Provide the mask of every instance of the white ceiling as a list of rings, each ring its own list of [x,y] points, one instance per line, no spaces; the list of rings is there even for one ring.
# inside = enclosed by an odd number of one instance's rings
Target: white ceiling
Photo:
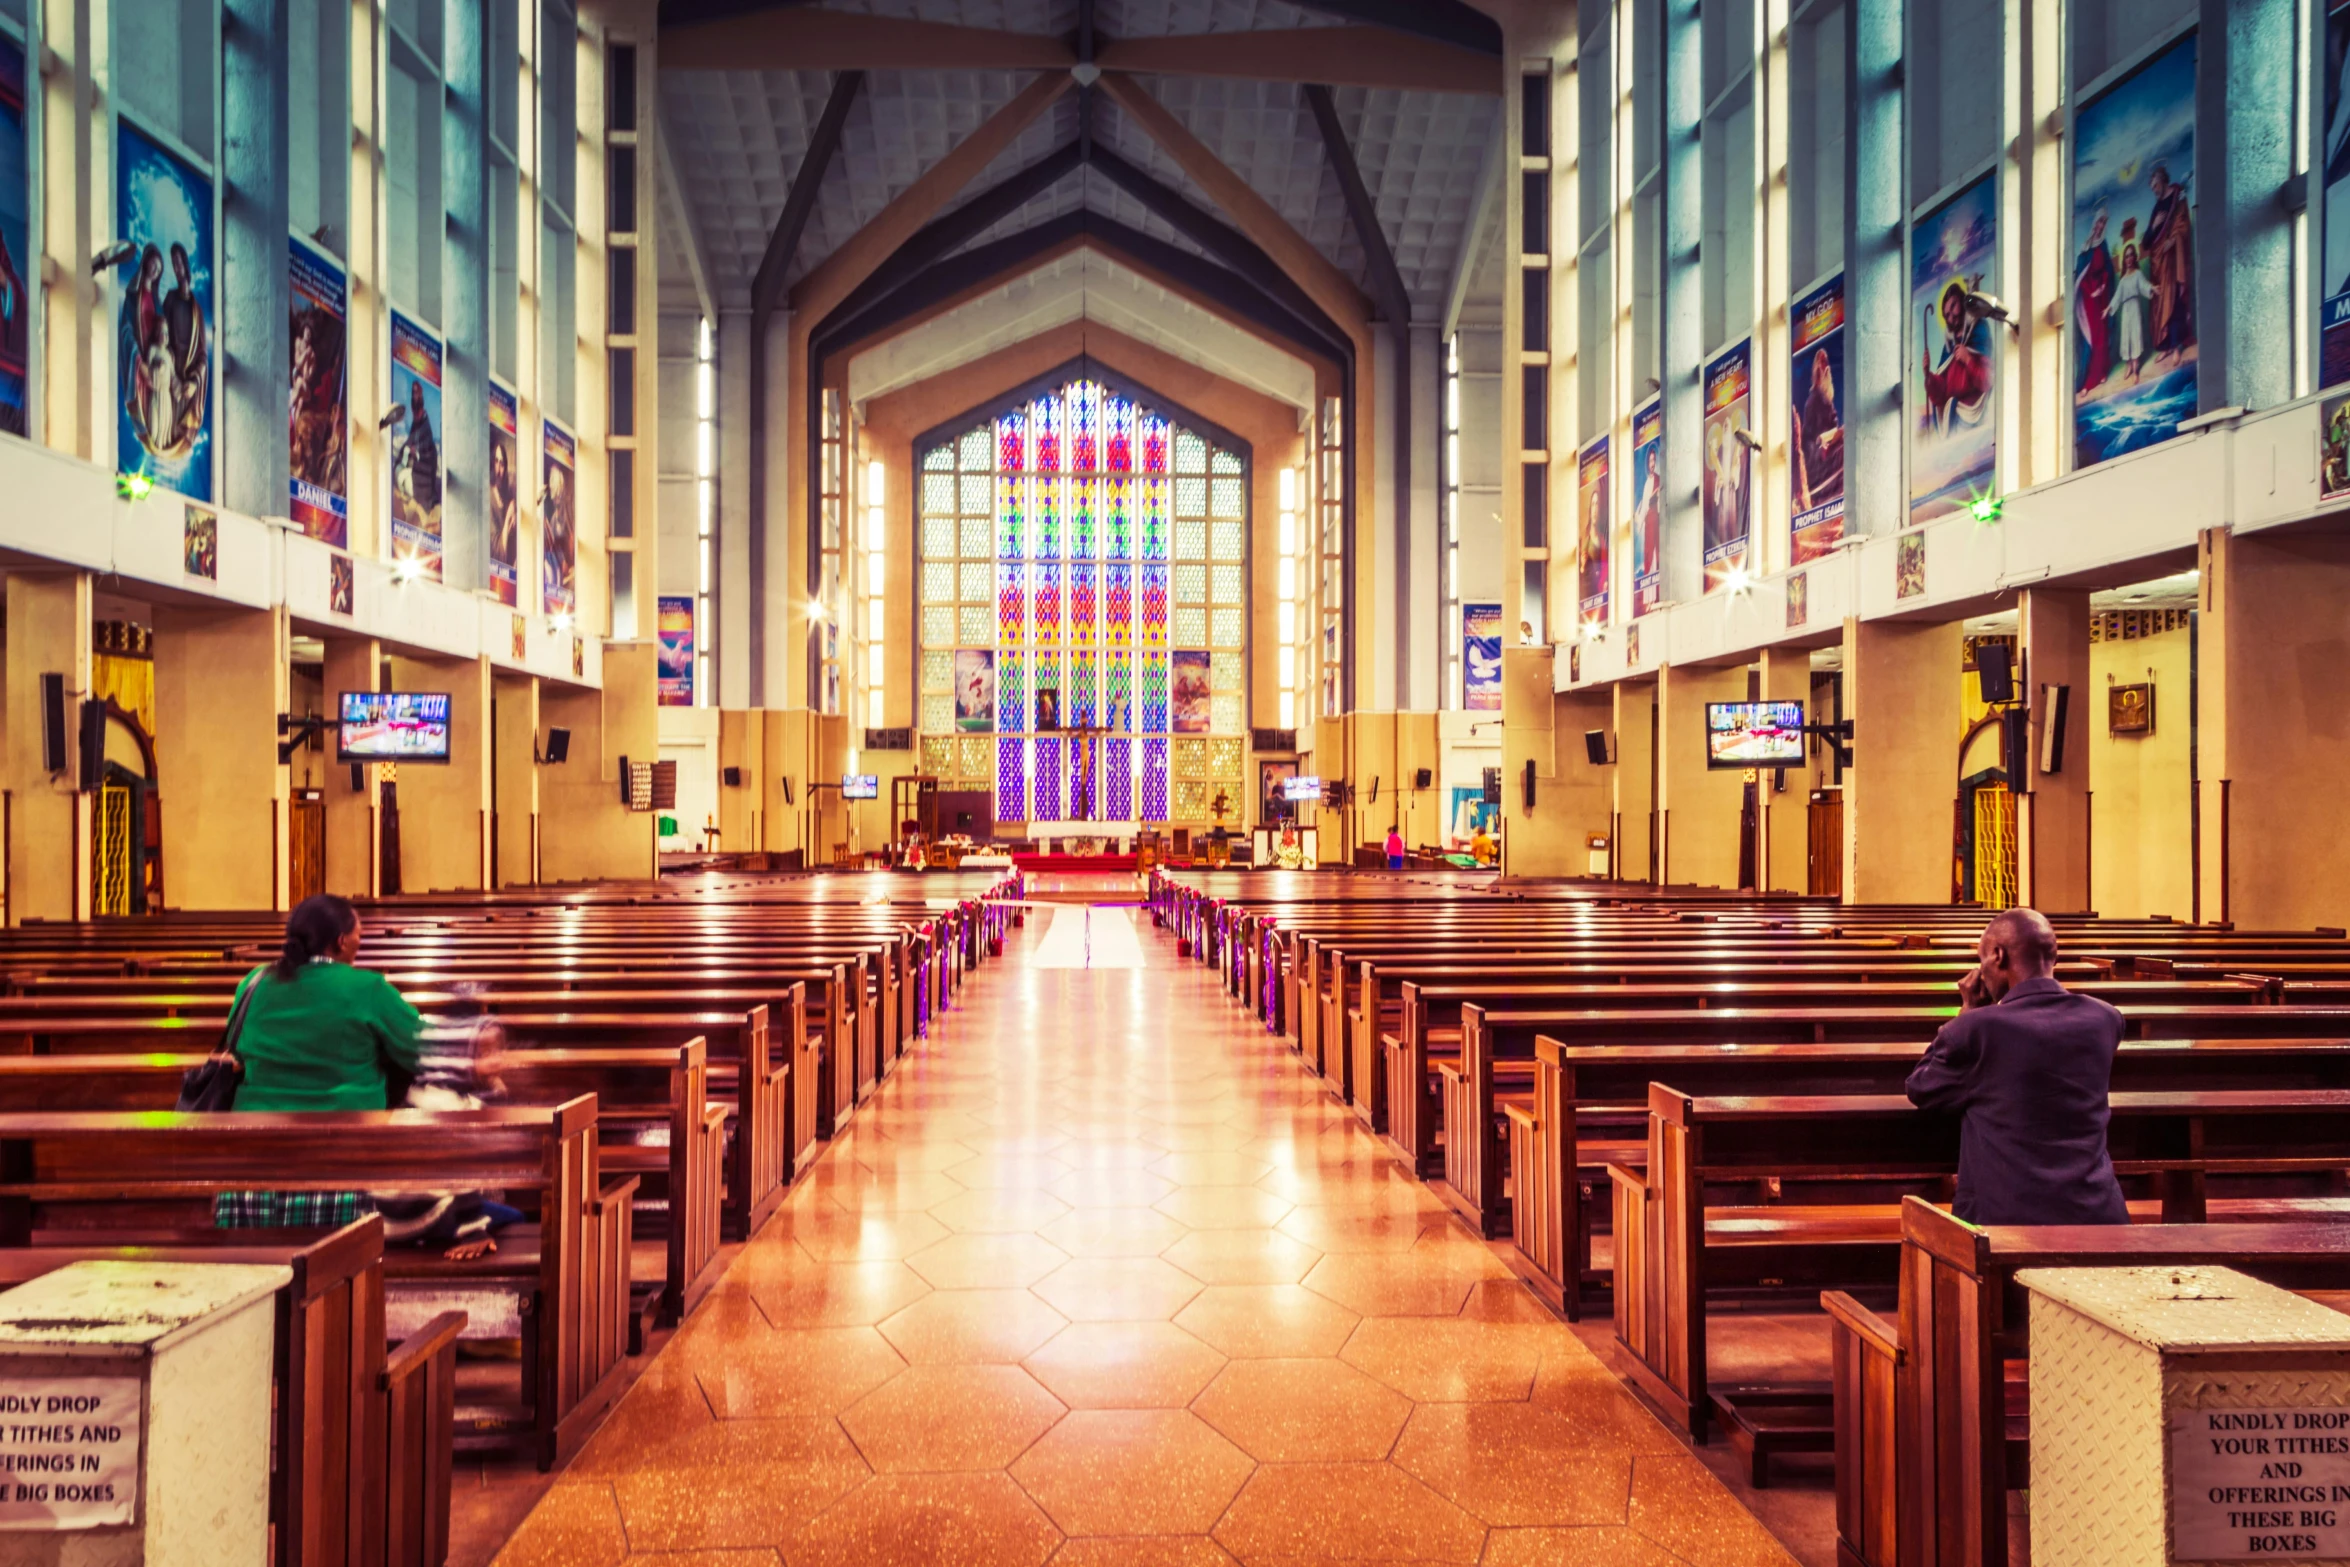
[[[829,72],[671,72],[662,77],[661,118],[681,184],[676,213],[664,213],[665,248],[698,232],[719,308],[741,308],[832,85]],[[1441,320],[1463,254],[1487,141],[1500,130],[1498,97],[1342,87],[1333,100],[1419,320]],[[794,280],[814,267],[1022,87],[1023,75],[998,71],[874,71],[867,75],[788,277]],[[1367,269],[1316,125],[1296,84],[1146,76],[1148,89],[1323,253],[1371,292]],[[1103,38],[1316,26],[1332,19],[1279,0],[1100,0],[1096,23]],[[1060,36],[1076,29],[1076,0],[823,0],[827,9]],[[1193,249],[1096,170],[1070,176],[980,237],[984,244],[1081,207]],[[1146,134],[1101,93],[1095,93],[1093,129],[1099,141],[1229,223]],[[958,205],[1077,137],[1079,108],[1072,93],[1034,124],[955,200]],[[684,301],[666,280],[663,299]]]
[[[1063,255],[853,358],[848,369],[848,397],[860,410],[866,402],[1031,339],[1041,333],[1080,319],[1098,323],[1305,413],[1315,405],[1312,367],[1097,251],[1083,248]]]

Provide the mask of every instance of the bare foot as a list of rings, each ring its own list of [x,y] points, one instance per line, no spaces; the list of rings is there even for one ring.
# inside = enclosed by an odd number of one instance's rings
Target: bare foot
[[[445,1253],[446,1260],[457,1262],[476,1260],[496,1253],[497,1247],[493,1238],[484,1237],[479,1239],[459,1242],[451,1246]]]

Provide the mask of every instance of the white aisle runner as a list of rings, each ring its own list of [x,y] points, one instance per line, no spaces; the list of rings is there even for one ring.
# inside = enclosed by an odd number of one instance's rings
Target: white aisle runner
[[[1065,905],[1055,908],[1051,926],[1030,957],[1031,967],[1051,969],[1130,969],[1144,967],[1142,948],[1129,911],[1125,908]]]

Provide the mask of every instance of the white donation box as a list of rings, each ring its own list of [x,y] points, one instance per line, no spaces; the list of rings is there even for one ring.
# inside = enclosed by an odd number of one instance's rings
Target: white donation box
[[[73,1263],[0,1295],[0,1567],[263,1567],[267,1559],[275,1295],[292,1277],[283,1266],[86,1261]]]
[[[2030,1293],[2030,1524],[2032,1561],[2076,1567],[2163,1567],[2175,1563],[2350,1563],[2350,1317],[2225,1267],[2024,1269],[2017,1278]]]

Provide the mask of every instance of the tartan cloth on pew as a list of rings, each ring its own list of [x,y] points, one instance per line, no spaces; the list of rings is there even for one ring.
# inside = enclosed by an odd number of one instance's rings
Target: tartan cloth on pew
[[[220,1229],[264,1228],[268,1229],[339,1228],[377,1211],[375,1202],[367,1193],[350,1191],[281,1192],[265,1190],[223,1191],[214,1198],[214,1223]]]

